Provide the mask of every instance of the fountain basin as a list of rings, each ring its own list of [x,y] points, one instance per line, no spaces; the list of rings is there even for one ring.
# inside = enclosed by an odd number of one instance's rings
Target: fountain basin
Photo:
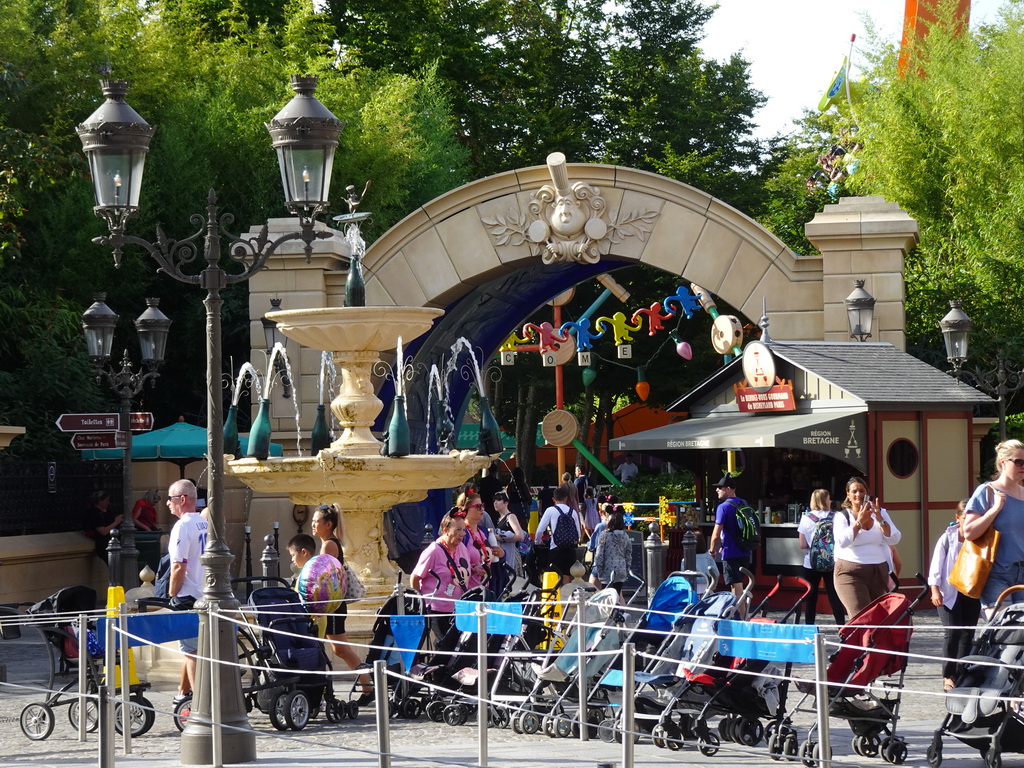
[[[287,493],[294,504],[314,504],[337,503],[344,511],[372,506],[379,511],[397,504],[423,500],[431,489],[456,487],[488,465],[493,458],[473,451],[454,451],[447,455],[411,455],[400,458],[344,455],[327,448],[314,457],[274,457],[264,460],[245,458],[227,462],[226,470],[256,491],[271,493]]]
[[[407,342],[420,336],[430,329],[435,319],[444,314],[444,310],[427,307],[370,306],[366,307],[333,307],[274,311],[266,314],[267,318],[275,321],[286,336],[309,348],[337,352],[357,352],[390,350],[396,347],[400,337]]]

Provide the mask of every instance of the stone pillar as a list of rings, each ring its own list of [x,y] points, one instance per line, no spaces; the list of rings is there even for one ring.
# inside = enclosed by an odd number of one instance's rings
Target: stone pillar
[[[851,341],[844,300],[854,288],[854,279],[865,279],[865,288],[876,300],[874,322],[870,341],[888,342],[905,351],[905,311],[904,262],[907,254],[919,241],[918,223],[896,204],[887,202],[882,196],[844,197],[836,205],[828,205],[805,226],[805,236],[822,254],[824,314],[824,341]]]

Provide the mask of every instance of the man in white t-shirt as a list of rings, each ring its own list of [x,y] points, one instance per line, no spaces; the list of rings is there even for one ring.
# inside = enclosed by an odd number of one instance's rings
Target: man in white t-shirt
[[[638,474],[638,466],[634,463],[632,454],[627,454],[621,464],[616,468],[615,473],[624,484],[627,483]]]
[[[172,515],[178,518],[171,531],[168,552],[171,566],[168,590],[172,607],[179,611],[189,609],[202,595],[204,569],[200,559],[205,549],[208,533],[208,523],[196,510],[197,493],[195,485],[189,480],[177,480],[169,487],[167,502]],[[175,705],[190,695],[193,689],[196,667],[197,637],[178,641],[184,655],[179,691],[175,699]]]

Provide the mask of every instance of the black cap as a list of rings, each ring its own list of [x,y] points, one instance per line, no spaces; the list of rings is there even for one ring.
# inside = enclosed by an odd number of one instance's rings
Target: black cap
[[[721,480],[715,483],[713,487],[718,488],[730,488],[735,489],[736,485],[735,481],[728,472],[722,476]]]

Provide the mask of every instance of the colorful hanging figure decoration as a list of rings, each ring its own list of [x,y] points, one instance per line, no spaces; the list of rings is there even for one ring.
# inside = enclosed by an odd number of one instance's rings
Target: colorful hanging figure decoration
[[[642,320],[639,318],[646,318],[648,327],[648,336],[653,336],[659,331],[667,329],[663,322],[672,318],[677,314],[670,310],[662,314],[662,304],[658,302],[654,302],[649,308],[641,308],[634,312],[631,319],[631,322],[642,327]]]
[[[631,325],[623,312],[618,312],[609,317],[600,317],[596,322],[596,328],[603,333],[607,332],[610,326],[613,334],[618,356],[621,359],[628,359],[632,357],[631,343],[633,339],[630,333],[642,330],[642,324]]]
[[[604,332],[597,332],[591,331],[591,319],[585,317],[580,320],[575,322],[567,322],[563,323],[559,330],[561,334],[570,334],[575,337],[577,352],[584,352],[593,348],[593,340],[603,338]]]

